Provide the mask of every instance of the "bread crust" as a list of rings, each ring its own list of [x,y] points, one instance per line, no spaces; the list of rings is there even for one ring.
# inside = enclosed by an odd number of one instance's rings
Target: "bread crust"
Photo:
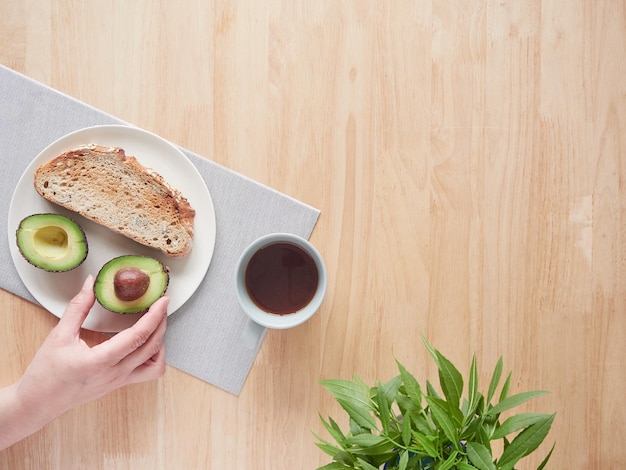
[[[37,168],[34,177],[34,186],[38,193],[47,200],[80,214],[93,221],[149,247],[155,248],[172,257],[181,257],[190,252],[193,243],[195,211],[180,191],[169,184],[166,179],[155,171],[140,164],[135,157],[126,155],[122,148],[89,144],[65,152]]]

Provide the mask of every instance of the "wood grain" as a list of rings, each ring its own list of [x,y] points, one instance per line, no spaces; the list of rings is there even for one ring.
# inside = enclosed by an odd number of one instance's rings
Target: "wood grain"
[[[330,275],[329,293],[320,314],[296,330],[269,332],[240,397],[234,397],[172,368],[157,382],[133,386],[72,410],[36,434],[0,453],[0,469],[276,469],[315,468],[329,461],[315,446],[311,431],[325,436],[317,412],[346,421],[318,380],[356,375],[370,383],[392,377],[397,357],[422,380],[436,381],[435,370],[420,340],[420,333],[466,371],[475,352],[484,384],[500,354],[513,374],[512,390],[547,389],[552,393],[534,401],[531,409],[558,414],[545,446],[519,468],[535,468],[554,441],[558,442],[549,468],[620,468],[626,465],[624,396],[626,343],[626,141],[626,2],[618,0],[424,1],[292,1],[240,2],[226,0],[173,2],[102,0],[33,0],[0,3],[0,63],[321,209],[321,218],[311,238],[325,257]],[[15,381],[56,321],[49,313],[1,291],[0,385]],[[103,340],[97,334],[84,332],[90,342]]]

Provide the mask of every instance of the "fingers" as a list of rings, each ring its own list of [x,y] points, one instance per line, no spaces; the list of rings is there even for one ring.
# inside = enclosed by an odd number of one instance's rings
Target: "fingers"
[[[58,333],[68,338],[73,338],[78,335],[84,321],[95,301],[95,297],[93,289],[94,279],[91,275],[88,275],[80,291],[72,299],[66,308],[56,328]]]
[[[118,365],[127,370],[133,370],[144,364],[148,363],[156,358],[163,348],[163,339],[166,329],[166,317],[164,317],[147,341],[133,352],[121,360]]]
[[[133,369],[133,370],[127,378],[126,384],[130,384],[143,382],[156,379],[164,375],[166,367],[165,358],[166,357],[165,350],[165,346],[162,345],[156,354],[145,362]]]
[[[94,347],[102,356],[103,362],[109,364],[116,364],[126,359],[132,354],[138,352],[134,356],[134,362],[136,367],[146,361],[158,351],[158,345],[160,345],[165,332],[167,311],[167,306],[169,302],[169,297],[162,297],[156,301],[144,315],[132,326],[120,332],[108,340]]]

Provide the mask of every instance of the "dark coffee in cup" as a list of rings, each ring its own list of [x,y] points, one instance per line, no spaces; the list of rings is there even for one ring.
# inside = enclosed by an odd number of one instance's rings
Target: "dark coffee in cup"
[[[293,328],[309,320],[319,309],[324,299],[327,288],[327,272],[323,259],[317,249],[306,239],[292,233],[269,233],[258,238],[249,244],[240,255],[235,271],[235,286],[237,299],[243,311],[251,319],[243,332],[250,337],[259,338],[259,330],[251,327],[252,323],[266,328],[279,329]]]
[[[293,243],[280,241],[266,245],[253,254],[249,261],[245,271],[245,288],[252,301],[261,309],[266,312],[278,315],[287,315],[297,312],[309,304],[317,291],[319,279],[319,274],[315,261],[309,253],[299,246]]]

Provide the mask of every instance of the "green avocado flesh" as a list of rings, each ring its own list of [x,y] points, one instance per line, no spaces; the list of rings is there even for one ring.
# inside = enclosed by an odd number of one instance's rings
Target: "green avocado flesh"
[[[153,303],[165,294],[169,281],[168,269],[159,261],[151,257],[130,255],[126,255],[112,259],[103,266],[96,277],[94,288],[96,299],[106,309],[113,312],[122,314],[137,313],[142,313],[148,310]],[[125,273],[131,273],[130,278],[134,277],[137,282],[132,283],[127,276],[119,276]],[[136,291],[140,296],[126,295],[129,291]],[[128,282],[134,285],[128,287]]]
[[[58,214],[34,214],[23,219],[20,223],[16,233],[16,242],[22,256],[32,265],[50,272],[59,272],[68,271],[77,267],[87,258],[88,248],[86,237],[82,229],[77,223],[66,217]]]

